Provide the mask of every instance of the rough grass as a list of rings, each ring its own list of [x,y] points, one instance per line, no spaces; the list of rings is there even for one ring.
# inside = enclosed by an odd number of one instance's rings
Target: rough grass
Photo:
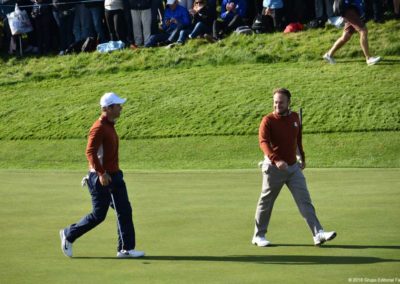
[[[140,70],[153,70],[161,68],[189,67],[198,66],[210,66],[264,63],[320,61],[322,55],[341,34],[341,30],[328,26],[324,29],[310,30],[293,34],[284,34],[280,33],[249,36],[232,36],[216,44],[208,44],[203,40],[194,40],[182,47],[170,50],[162,48],[129,50],[107,54],[101,54],[95,53],[61,57],[55,56],[35,58],[30,57],[26,58],[5,57],[0,59],[5,67],[1,69],[0,85],[14,84],[28,80],[39,81],[53,78],[64,79],[72,77],[77,78],[89,75],[105,75],[114,74],[118,72],[129,73]],[[399,22],[393,20],[377,25],[372,22],[368,23],[371,50],[374,54],[378,54],[390,60],[399,60],[395,57],[400,54],[400,44],[398,38]],[[362,55],[356,35],[338,54],[338,62],[350,60],[355,61],[361,60]]]

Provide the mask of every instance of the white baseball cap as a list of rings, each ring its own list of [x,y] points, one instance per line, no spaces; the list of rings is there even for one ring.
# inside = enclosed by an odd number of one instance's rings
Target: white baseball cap
[[[174,4],[176,0],[167,0],[167,1],[166,5],[170,5]]]
[[[107,107],[114,104],[123,104],[127,101],[125,100],[127,99],[121,98],[116,94],[111,92],[110,93],[106,93],[101,97],[100,102],[100,106],[103,107]]]

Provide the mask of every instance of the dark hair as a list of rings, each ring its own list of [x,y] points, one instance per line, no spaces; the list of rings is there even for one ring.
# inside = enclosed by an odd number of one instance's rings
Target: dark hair
[[[284,88],[278,88],[273,91],[273,95],[275,95],[277,93],[284,95],[288,98],[289,101],[291,99],[291,95],[290,91]]]

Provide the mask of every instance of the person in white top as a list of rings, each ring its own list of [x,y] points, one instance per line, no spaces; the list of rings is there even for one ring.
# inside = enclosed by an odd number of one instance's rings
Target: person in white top
[[[110,36],[110,41],[116,41],[120,40],[126,43],[126,30],[125,28],[126,24],[123,11],[124,7],[123,0],[105,0],[104,4],[105,10],[105,17],[107,26]]]

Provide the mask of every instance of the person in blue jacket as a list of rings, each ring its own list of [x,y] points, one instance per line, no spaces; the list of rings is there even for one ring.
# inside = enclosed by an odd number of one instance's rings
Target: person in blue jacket
[[[159,34],[151,35],[149,39],[145,44],[145,47],[152,47],[156,46],[161,43],[161,44],[182,43],[184,42],[187,31],[190,27],[191,23],[191,19],[188,10],[182,6],[178,5],[178,0],[167,0],[167,7],[165,10],[163,19],[162,24],[162,28],[164,33]]]
[[[223,0],[221,6],[221,12],[220,17],[222,21],[215,20],[213,24],[213,38],[219,40],[225,35],[230,33],[240,26],[244,25],[244,19],[247,14],[247,5],[246,0]]]
[[[336,62],[333,56],[337,51],[349,41],[354,33],[358,32],[360,36],[360,45],[365,57],[367,65],[373,65],[379,62],[382,59],[379,57],[372,57],[369,50],[368,37],[368,31],[366,26],[363,20],[361,19],[364,14],[364,9],[363,0],[334,0],[334,8],[335,12],[341,14],[345,22],[342,36],[336,41],[328,52],[323,55],[323,59],[331,64],[335,64]],[[339,9],[340,11],[335,10]]]

